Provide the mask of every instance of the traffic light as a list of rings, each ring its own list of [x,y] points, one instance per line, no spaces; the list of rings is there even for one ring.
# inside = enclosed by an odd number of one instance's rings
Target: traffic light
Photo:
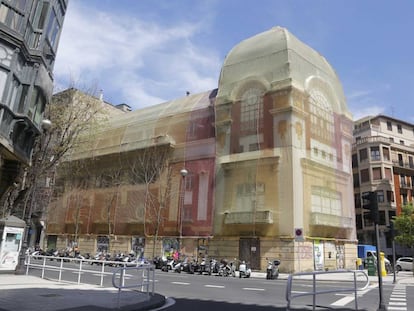
[[[378,224],[379,222],[379,216],[378,207],[377,196],[376,192],[370,191],[372,192],[367,192],[362,194],[363,208],[369,210],[370,217],[374,224]]]
[[[390,220],[390,223],[388,227],[389,229],[389,235],[392,240],[395,238],[395,234],[394,221],[392,220]]]

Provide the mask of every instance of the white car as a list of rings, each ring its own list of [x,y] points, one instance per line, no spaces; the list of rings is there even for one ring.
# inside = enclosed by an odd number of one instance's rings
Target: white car
[[[413,267],[413,258],[411,257],[402,257],[398,259],[397,260],[395,266],[396,267],[396,271],[412,271]]]

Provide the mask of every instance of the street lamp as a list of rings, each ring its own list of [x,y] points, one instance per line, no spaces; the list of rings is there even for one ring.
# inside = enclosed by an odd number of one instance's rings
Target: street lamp
[[[30,202],[27,211],[26,209],[26,205],[23,211],[23,216],[25,223],[25,229],[23,235],[22,246],[19,254],[18,263],[15,270],[15,274],[26,274],[25,267],[25,259],[27,250],[29,246],[29,231],[31,226],[32,210],[33,202]],[[42,132],[41,135],[46,134],[48,130],[52,127],[52,122],[48,119],[43,119],[41,123]],[[44,143],[42,137],[40,137],[40,148],[42,151],[44,147],[43,145]],[[35,160],[34,166],[39,165]],[[34,190],[31,194],[33,199]],[[35,184],[30,186],[35,188]],[[33,168],[36,169],[36,167]]]
[[[181,184],[182,190],[180,203],[179,210],[179,246],[178,244],[179,252],[181,249],[182,233],[182,229],[183,215],[182,217],[184,204],[185,188],[185,178],[188,174],[188,171],[184,168],[180,170],[180,174],[182,177],[182,186]]]

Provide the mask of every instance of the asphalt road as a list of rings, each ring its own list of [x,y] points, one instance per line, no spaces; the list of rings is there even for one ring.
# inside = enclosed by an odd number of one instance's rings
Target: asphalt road
[[[194,311],[195,302],[199,311],[206,309],[210,311],[215,309],[224,310],[286,310],[286,280],[269,280],[258,278],[242,278],[226,277],[181,273],[155,271],[155,291],[172,299],[172,303],[167,310]],[[316,310],[355,310],[355,301],[353,293],[340,291],[351,286],[351,282],[327,281],[322,281],[317,284],[319,290],[335,290],[331,293],[317,296],[316,304],[320,307]],[[397,299],[392,296],[396,291],[396,286],[389,284],[383,284],[383,305],[388,307],[390,302],[394,303],[389,310],[414,310],[414,286],[400,286],[399,293],[404,293],[403,298],[400,294]],[[358,293],[358,310],[377,310],[379,305],[379,290],[377,284],[371,284],[367,290]],[[311,309],[312,302],[312,296],[296,298],[291,305],[293,310],[304,310]],[[296,294],[311,291],[312,283],[308,280],[298,280],[291,291]],[[94,274],[82,274],[82,283],[100,284],[100,279],[98,273]],[[66,271],[61,276],[63,280],[76,282],[78,277],[77,273]],[[103,287],[112,287],[111,276],[104,277]],[[59,274],[55,271],[47,271],[45,277],[56,279]],[[88,265],[88,270],[102,271],[102,266]],[[33,270],[31,274],[40,276],[40,270]],[[104,267],[105,271],[113,271],[113,267]],[[400,306],[405,298],[406,309]]]

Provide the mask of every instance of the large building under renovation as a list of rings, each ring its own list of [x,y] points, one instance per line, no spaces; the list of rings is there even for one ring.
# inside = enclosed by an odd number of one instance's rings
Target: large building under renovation
[[[99,249],[111,252],[135,250],[148,258],[178,250],[181,254],[195,257],[206,256],[250,261],[252,269],[264,269],[268,258],[281,259],[281,270],[287,272],[324,269],[354,268],[356,257],[356,235],[351,164],[352,120],[339,79],[327,60],[284,28],[276,27],[238,43],[228,54],[222,67],[217,89],[187,96],[158,105],[114,116],[96,134],[89,147],[78,150],[61,166],[56,184],[60,192],[50,205],[47,223],[47,246],[59,248],[75,243],[83,251],[94,252]]]

